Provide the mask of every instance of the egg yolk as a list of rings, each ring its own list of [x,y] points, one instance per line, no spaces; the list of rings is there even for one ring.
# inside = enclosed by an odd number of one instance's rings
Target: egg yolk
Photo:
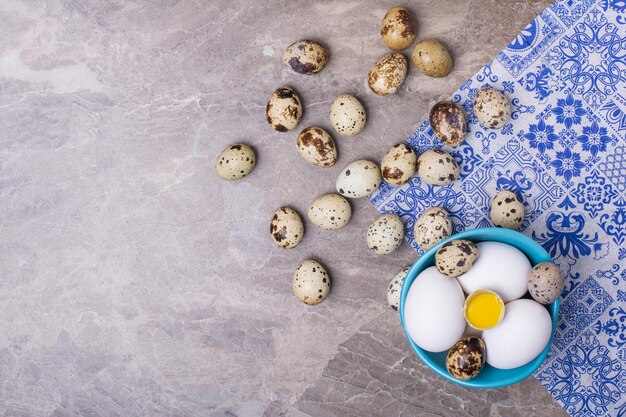
[[[499,323],[503,309],[503,305],[500,299],[495,295],[491,293],[483,293],[477,295],[471,299],[467,306],[466,313],[467,320],[476,328],[485,329],[491,328],[495,326]]]

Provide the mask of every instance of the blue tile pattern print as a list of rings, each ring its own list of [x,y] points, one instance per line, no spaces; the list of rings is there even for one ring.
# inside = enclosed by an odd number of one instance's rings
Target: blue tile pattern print
[[[458,160],[462,178],[449,186],[435,187],[422,183],[417,176],[404,186],[394,187],[384,183],[370,199],[380,212],[396,212],[404,220],[406,239],[421,254],[411,237],[415,219],[426,209],[436,205],[442,206],[450,212],[455,231],[490,226],[489,203],[500,189],[515,191],[524,202],[526,214],[520,230],[541,244],[550,254],[566,276],[566,286],[562,296],[562,306],[553,347],[535,376],[569,414],[576,416],[626,416],[626,0],[561,0],[556,2],[525,27],[496,58],[463,84],[450,98],[465,111],[468,122],[467,140],[457,148],[451,148],[438,141],[426,120],[406,142],[419,153],[432,149],[445,149]],[[511,122],[496,132],[479,126],[473,111],[473,97],[484,85],[496,88],[508,97],[512,106]]]

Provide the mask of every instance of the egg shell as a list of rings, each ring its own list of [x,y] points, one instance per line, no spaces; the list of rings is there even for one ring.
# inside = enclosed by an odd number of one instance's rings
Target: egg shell
[[[511,113],[511,108],[508,100],[505,95],[495,89],[486,87],[479,90],[475,95],[473,107],[475,116],[480,124],[486,128],[495,129],[500,129],[509,121]]]
[[[410,146],[405,143],[400,143],[395,145],[386,153],[381,162],[381,171],[383,179],[390,185],[399,186],[404,184],[410,180],[415,175],[417,158],[416,154]]]
[[[441,274],[451,277],[457,277],[467,272],[473,266],[479,255],[479,251],[477,247],[473,242],[466,240],[452,240],[441,246],[436,253],[435,258],[436,267]]]
[[[321,264],[314,260],[309,259],[302,261],[294,273],[292,283],[292,289],[296,297],[305,304],[314,305],[321,303],[326,298],[330,291],[331,284],[329,275]]]
[[[436,186],[442,186],[450,184],[459,178],[460,171],[456,161],[451,155],[444,151],[433,149],[425,152],[420,155],[417,161],[417,171],[418,175],[422,181],[428,184]]]
[[[385,45],[390,49],[396,51],[400,51],[405,49],[411,45],[416,36],[417,25],[414,18],[407,9],[400,7],[392,7],[385,15],[381,23],[381,36]]]
[[[256,157],[252,148],[244,144],[233,144],[224,149],[218,156],[216,160],[215,169],[218,176],[225,180],[238,180],[250,174],[254,168],[256,163]]]
[[[310,220],[318,227],[325,230],[338,230],[345,226],[349,221],[351,217],[351,208],[349,202],[343,197],[337,194],[326,194],[313,201],[310,206],[307,213]]]
[[[559,298],[564,288],[564,276],[560,269],[554,263],[548,262],[537,264],[532,268],[529,275],[528,286],[529,294],[538,302],[545,305],[552,303]]]
[[[437,137],[444,143],[450,146],[457,146],[464,141],[467,129],[467,125],[465,115],[459,106],[449,101],[440,101],[433,106],[430,112],[429,117],[430,126]]]
[[[282,248],[290,249],[298,245],[302,239],[304,234],[304,224],[299,214],[294,210],[288,207],[281,207],[275,211],[272,217],[270,227],[270,234],[275,244]]]
[[[486,358],[486,348],[484,342],[478,337],[467,337],[459,341],[452,346],[448,352],[446,359],[446,367],[449,373],[455,378],[461,380],[470,380],[476,377],[482,370],[485,364]]]
[[[505,303],[520,298],[526,293],[528,276],[531,269],[530,262],[523,252],[513,246],[498,242],[489,241],[476,243],[480,255],[473,266],[465,273],[457,278],[466,294],[470,294],[479,289],[491,290],[500,296]]]
[[[423,74],[432,77],[439,78],[447,76],[451,71],[453,67],[452,59],[446,47],[441,42],[431,39],[419,42],[414,48],[412,54],[412,61],[417,70]]]
[[[393,53],[384,56],[373,65],[368,74],[368,84],[371,90],[378,95],[385,96],[396,93],[400,86],[404,82],[408,67],[407,60],[402,54],[397,53]]]
[[[397,311],[399,310],[400,295],[404,279],[410,268],[410,266],[408,266],[396,274],[389,284],[387,291],[387,301],[390,307]]]
[[[504,369],[512,369],[527,364],[541,353],[549,342],[552,330],[551,318],[546,308],[533,300],[525,299],[519,299],[506,304],[506,313],[501,323],[496,327],[483,331],[482,338],[486,346],[487,354],[487,363],[495,368]]]
[[[404,228],[401,220],[396,214],[385,214],[378,217],[375,221],[370,224],[367,231],[366,238],[368,247],[373,250],[376,254],[385,255],[394,252],[402,243],[404,235]]]
[[[465,321],[463,313],[464,294],[457,281],[440,274],[434,266],[426,269],[419,274],[413,282],[408,292],[404,305],[404,321],[406,330],[413,341],[424,350],[435,352],[442,352],[453,346],[461,337],[465,328]]]
[[[356,160],[345,167],[339,175],[336,182],[336,189],[343,196],[351,198],[359,198],[366,197],[378,188],[382,179],[380,171],[376,163],[366,160]]]
[[[328,54],[326,50],[320,43],[310,40],[301,40],[303,41],[298,41],[289,46],[283,53],[283,61],[290,69],[299,74],[310,75],[320,72],[326,66]]]
[[[523,222],[525,211],[523,203],[515,193],[507,190],[501,190],[494,198],[491,205],[490,214],[491,220],[495,226],[515,230],[519,228]]]
[[[414,227],[414,240],[422,250],[427,250],[452,234],[452,224],[448,212],[444,209],[440,207],[433,207],[424,211],[417,220]]]
[[[271,95],[266,108],[266,114],[268,123],[277,131],[284,132],[292,130],[297,126],[301,119],[303,112],[301,101],[297,93],[291,87],[280,87]]]
[[[344,94],[337,97],[332,104],[330,111],[330,120],[333,127],[338,134],[345,136],[354,136],[361,132],[365,126],[366,122],[366,115],[364,107],[358,99],[351,95]]]
[[[303,159],[319,167],[330,167],[334,165],[337,159],[337,150],[333,139],[328,132],[319,127],[308,127],[299,134],[297,140],[297,148],[300,155]]]

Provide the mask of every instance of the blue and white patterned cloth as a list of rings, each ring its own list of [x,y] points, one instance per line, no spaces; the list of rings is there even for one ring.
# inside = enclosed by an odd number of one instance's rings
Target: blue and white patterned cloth
[[[455,231],[490,226],[489,213],[490,201],[500,189],[509,189],[523,196],[527,212],[521,230],[544,246],[567,276],[555,341],[548,357],[535,376],[563,407],[573,416],[626,416],[626,0],[561,0],[553,4],[528,25],[494,60],[459,88],[451,99],[463,108],[468,119],[469,132],[465,142],[457,148],[447,150],[456,157],[461,168],[461,180],[445,187],[430,187],[415,177],[400,189],[384,184],[370,199],[379,211],[398,213],[405,223],[408,241],[420,253],[411,236],[415,220],[424,209],[437,205],[445,207],[452,216]],[[512,103],[511,121],[501,131],[479,127],[472,106],[474,94],[483,86],[491,86],[504,92]],[[426,120],[407,141],[418,153],[434,148],[447,148],[435,137]]]

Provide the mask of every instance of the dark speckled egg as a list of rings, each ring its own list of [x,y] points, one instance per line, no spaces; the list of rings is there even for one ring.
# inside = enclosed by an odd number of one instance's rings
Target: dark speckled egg
[[[449,373],[455,378],[461,380],[469,380],[475,378],[483,369],[486,359],[486,350],[484,342],[478,337],[472,336],[460,340],[454,345],[450,349],[447,355],[446,362],[446,366]]]
[[[434,105],[430,112],[429,116],[430,126],[437,137],[444,143],[450,146],[458,146],[465,139],[467,127],[465,115],[459,106],[449,101],[440,101]]]

